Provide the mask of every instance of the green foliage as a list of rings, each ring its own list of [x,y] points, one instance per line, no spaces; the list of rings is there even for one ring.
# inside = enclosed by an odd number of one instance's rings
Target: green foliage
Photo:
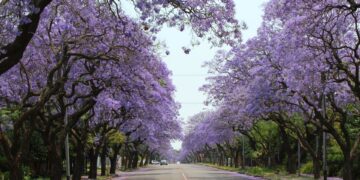
[[[0,115],[2,118],[3,119],[9,119],[11,120],[18,119],[21,113],[21,111],[19,109],[15,108],[9,109],[11,108],[4,108],[0,109]]]
[[[87,144],[88,146],[92,146],[95,140],[95,136],[92,134],[88,134],[87,140]]]
[[[203,165],[216,168],[219,169],[230,171],[237,172],[239,171],[239,168],[232,167],[228,166],[221,166],[209,163],[200,163],[198,164]]]
[[[285,172],[285,167],[283,166],[277,166],[273,168],[268,168],[256,166],[253,167],[237,168],[225,166],[220,166],[212,164],[205,164],[201,163],[201,165],[204,165],[224,170],[237,172],[242,174],[246,174],[252,176],[257,176],[262,177],[265,179],[272,179],[277,180],[282,179],[303,180],[307,180],[312,179],[311,177],[307,177],[303,176],[299,177],[298,175],[290,175]]]
[[[257,176],[262,176],[266,173],[264,172],[269,172],[269,170],[265,168],[256,166],[257,167],[253,167],[245,168],[245,172],[248,174],[254,175]]]
[[[343,154],[339,146],[334,139],[330,139],[327,153],[327,158],[329,166],[329,171],[330,175],[335,176],[341,176],[341,172],[343,161],[344,161]]]
[[[327,158],[329,162],[335,163],[339,163],[343,162],[343,157],[342,152],[340,147],[336,142],[334,139],[330,139],[328,151]]]
[[[255,159],[259,158],[262,154],[262,151],[260,150],[256,151],[252,151],[250,155],[251,155],[251,157]]]
[[[116,130],[114,130],[110,132],[109,137],[109,143],[112,144],[121,144],[125,142],[126,138],[126,136],[122,133]]]
[[[267,156],[276,153],[275,151],[279,145],[279,140],[278,142],[279,136],[278,126],[275,122],[271,121],[267,121],[261,120],[255,124],[250,133],[252,134],[253,139],[257,142],[256,145],[256,151],[252,152],[251,155],[254,158],[259,158]]]
[[[4,179],[5,180],[10,179],[10,173],[8,172],[0,172],[0,179]]]
[[[298,113],[297,113],[290,118],[292,123],[297,127],[302,128],[304,128],[304,121],[303,116]]]
[[[313,163],[312,161],[308,161],[308,162],[302,165],[300,169],[300,172],[306,174],[312,174],[313,172]]]
[[[8,168],[7,165],[7,161],[4,155],[3,157],[0,150],[0,173],[3,169],[4,170]]]
[[[159,79],[158,81],[160,85],[160,86],[165,87],[167,86],[166,81],[162,80],[164,79]]]
[[[261,120],[263,121],[258,121],[255,126],[260,129],[264,131],[261,131],[261,133],[268,134],[270,135],[274,133],[274,127],[275,129],[277,128],[277,124],[275,122],[271,121],[267,121]]]
[[[41,137],[41,135],[40,133],[35,131],[32,135],[32,137],[30,140],[30,147],[31,145],[29,156],[26,156],[29,158],[34,161],[46,161],[47,159],[48,151],[46,146]]]
[[[23,166],[22,169],[24,176],[31,176],[31,171],[30,167],[26,166]]]

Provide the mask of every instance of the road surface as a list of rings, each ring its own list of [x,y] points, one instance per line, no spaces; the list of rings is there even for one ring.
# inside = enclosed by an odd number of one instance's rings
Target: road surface
[[[147,168],[143,168],[133,172],[122,172],[119,178],[116,178],[116,180],[257,180],[261,178],[257,178],[241,174],[234,172],[225,171],[205,166],[188,164],[171,164],[166,166],[155,165],[151,165]]]

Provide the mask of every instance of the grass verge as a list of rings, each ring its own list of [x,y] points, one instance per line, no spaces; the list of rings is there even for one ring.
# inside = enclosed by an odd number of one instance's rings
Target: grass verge
[[[288,174],[281,168],[275,168],[273,169],[255,166],[255,167],[236,168],[232,167],[224,166],[220,166],[212,164],[204,163],[200,163],[200,165],[203,165],[211,167],[228,171],[236,172],[252,176],[261,177],[265,179],[276,180],[307,180],[314,179],[311,177],[303,176],[299,176],[295,174]]]

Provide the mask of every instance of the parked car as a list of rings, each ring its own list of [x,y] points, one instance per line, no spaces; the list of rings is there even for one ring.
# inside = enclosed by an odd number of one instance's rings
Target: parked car
[[[168,165],[167,161],[165,160],[161,160],[160,163],[160,165]]]
[[[155,160],[153,160],[152,159],[151,164],[156,165],[160,164],[160,162]]]

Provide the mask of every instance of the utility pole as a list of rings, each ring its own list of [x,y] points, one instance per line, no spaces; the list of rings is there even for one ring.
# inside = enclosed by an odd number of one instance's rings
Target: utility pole
[[[321,110],[322,108],[322,115],[323,121],[322,125],[323,135],[322,133],[323,139],[323,154],[322,152],[323,158],[322,156],[323,162],[323,174],[324,180],[327,180],[327,160],[326,154],[327,150],[326,145],[326,137],[325,126],[324,126],[326,119],[326,100],[325,89],[326,77],[324,71],[321,75],[321,80],[323,84],[323,88],[322,101],[321,106],[322,104]]]
[[[244,143],[245,145],[244,140],[244,135],[242,135],[242,159],[243,169],[245,166],[245,156]]]
[[[319,150],[320,152],[319,147],[319,134],[317,131],[316,136],[316,148],[315,146],[316,152],[316,156],[320,155],[319,154]]]
[[[301,144],[299,139],[298,141],[298,153],[297,151],[298,155],[298,176],[300,176],[300,172],[301,160]]]
[[[323,174],[324,180],[327,180],[327,158],[326,153],[327,155],[326,139],[327,134],[326,133],[324,129],[324,125],[321,126],[323,126],[322,130],[323,128],[323,155],[322,153],[323,157]],[[325,98],[325,94],[323,94],[322,103],[322,115],[325,122],[326,119],[326,109]]]
[[[66,179],[69,180],[70,180],[70,166],[69,149],[69,138],[67,130],[66,132],[66,127],[68,123],[68,118],[67,111],[65,108],[65,119],[64,117],[65,125],[66,136],[65,139],[65,148],[66,164]]]
[[[62,99],[64,100],[65,107],[64,111],[65,111],[64,117],[65,135],[65,148],[66,164],[66,176],[67,180],[70,180],[70,166],[69,149],[69,140],[68,133],[66,129],[68,124],[68,115],[67,106],[67,102],[66,98]],[[62,47],[61,54],[60,58],[64,58],[62,57],[66,56],[67,51],[67,47],[63,41],[62,43]],[[60,71],[58,71],[59,75],[60,78]],[[66,93],[65,91],[64,89],[64,93]]]

